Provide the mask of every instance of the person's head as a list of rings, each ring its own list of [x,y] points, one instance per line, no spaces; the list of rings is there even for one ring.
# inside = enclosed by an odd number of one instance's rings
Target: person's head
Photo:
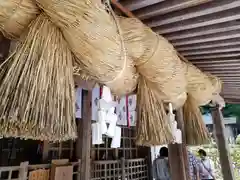
[[[168,148],[166,147],[162,147],[159,152],[160,157],[168,157]]]
[[[200,149],[198,152],[199,155],[203,160],[207,155],[206,151],[202,150],[204,149]]]

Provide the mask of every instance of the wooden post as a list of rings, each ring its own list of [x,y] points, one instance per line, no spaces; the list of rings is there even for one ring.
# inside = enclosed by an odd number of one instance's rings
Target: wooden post
[[[90,172],[90,163],[91,145],[91,107],[92,91],[84,91],[83,89],[83,103],[82,124],[82,137],[79,138],[83,138],[81,140],[82,144],[81,149],[81,172],[80,177],[81,175],[81,180],[87,180],[91,179]]]
[[[168,145],[169,153],[169,161],[171,177],[171,180],[189,180],[188,162],[188,158],[186,146],[186,142],[185,138],[184,133],[182,133],[183,141],[183,143],[181,144],[172,144]],[[176,120],[178,124],[178,128],[183,132],[184,132],[183,114],[182,109],[179,109],[176,114]]]
[[[82,149],[82,145],[83,145],[82,141],[83,137],[82,138],[83,134],[83,119],[77,119],[77,131],[78,137],[76,141],[76,149],[75,153],[77,154],[75,154],[77,159],[81,159]]]
[[[49,142],[48,141],[44,141],[43,144],[42,157],[42,161],[43,163],[47,163],[48,161],[48,157],[50,146]]]
[[[220,111],[218,104],[216,107],[212,107],[211,110],[213,122],[216,138],[216,140],[220,157],[221,168],[224,180],[232,180],[236,179],[234,177],[231,158],[229,151],[229,147],[225,136],[225,132],[224,130],[225,128],[223,120],[224,120],[223,117],[221,110]]]
[[[81,160],[79,158],[78,162],[77,175],[77,180],[81,180],[81,174],[80,176],[81,170]]]
[[[121,158],[121,167],[122,179],[120,180],[125,180],[126,178],[125,165],[125,159],[123,158]]]

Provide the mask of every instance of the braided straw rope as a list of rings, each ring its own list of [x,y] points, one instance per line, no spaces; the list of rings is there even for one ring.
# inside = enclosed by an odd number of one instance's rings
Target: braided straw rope
[[[190,62],[184,57],[179,54],[178,54],[181,59],[184,63],[184,65],[186,72],[186,77],[188,82],[187,91],[199,106],[208,104],[214,97],[214,95],[220,94],[222,86],[221,80],[217,77],[209,73],[204,73]]]
[[[28,26],[32,20],[36,18],[36,16],[39,12],[37,7],[33,0],[1,0],[0,3],[0,30],[6,37],[15,39],[19,37]]]
[[[94,0],[70,0],[66,1],[62,0],[37,0],[38,3],[51,18],[54,23],[60,27],[69,46],[72,51],[76,56],[79,64],[83,64],[83,70],[93,79],[102,84],[106,84],[114,93],[120,96],[131,92],[136,88],[138,75],[134,66],[134,62],[132,60],[127,54],[121,37],[121,33],[115,19],[106,10],[106,6],[97,2]]]
[[[208,76],[213,86],[214,90],[214,95],[217,95],[221,92],[222,88],[222,83],[220,79],[221,78],[217,78],[219,77],[213,75],[209,73],[207,73]]]
[[[143,24],[138,20],[134,18],[119,18],[121,27],[123,31],[123,35],[129,55],[134,57],[138,72],[144,76],[155,93],[158,98],[166,102],[171,102],[176,106],[174,107],[179,107],[183,105],[186,99],[186,88],[187,82],[185,76],[185,72],[184,68],[183,63],[179,58],[173,46],[164,38],[160,36],[155,33],[149,28]]]
[[[204,73],[199,69],[190,63],[185,63],[186,68],[186,76],[188,81],[187,90],[190,95],[194,98],[196,102],[199,106],[208,104],[212,99],[214,95],[215,94],[219,93],[221,90],[221,81],[216,77],[212,75]]]

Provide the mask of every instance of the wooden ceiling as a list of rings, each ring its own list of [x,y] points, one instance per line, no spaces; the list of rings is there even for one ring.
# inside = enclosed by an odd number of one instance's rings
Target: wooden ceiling
[[[120,0],[119,2],[126,8],[131,11],[137,17],[156,32],[162,35],[170,41],[181,54],[202,70],[213,74],[221,78],[224,81],[222,95],[228,103],[240,103],[240,0]]]

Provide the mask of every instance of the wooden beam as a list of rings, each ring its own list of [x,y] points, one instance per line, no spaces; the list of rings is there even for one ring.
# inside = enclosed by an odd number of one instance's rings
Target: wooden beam
[[[204,71],[210,72],[214,72],[216,74],[221,74],[225,75],[223,74],[234,75],[238,75],[239,74],[240,76],[240,67],[236,67],[236,69],[229,70],[228,68],[222,69],[214,69],[216,70],[210,69],[201,69]]]
[[[225,83],[225,82],[235,84],[240,84],[240,79],[238,76],[239,79],[234,79],[231,77],[227,79],[226,77],[220,77],[221,80]]]
[[[190,180],[189,175],[188,156],[186,146],[186,139],[183,133],[182,135],[183,139],[183,143],[181,144],[172,144],[168,145],[169,151],[169,161],[171,176],[171,180],[180,180],[178,179],[185,180]],[[178,128],[182,130],[180,131],[184,132],[184,128],[183,115],[182,109],[179,109],[176,114],[176,120],[178,124]]]
[[[204,71],[219,73],[227,73],[232,74],[230,73],[234,74],[238,74],[239,73],[240,75],[240,63],[238,64],[237,64],[229,66],[227,64],[225,67],[223,63],[223,65],[219,67],[218,65],[218,67],[212,66],[202,67],[204,66],[196,66],[199,68]]]
[[[238,58],[234,59],[224,59],[218,60],[220,59],[214,59],[210,61],[206,60],[195,60],[191,62],[195,64],[198,65],[207,65],[211,64],[215,65],[220,64],[223,62],[227,64],[228,63],[240,63],[240,59],[236,59]]]
[[[199,18],[195,18],[183,21],[184,22],[173,23],[168,25],[162,26],[156,27],[158,26],[149,26],[152,27],[154,31],[158,31],[161,33],[159,34],[164,34],[176,32],[190,29],[202,27],[212,25],[226,22],[236,20],[240,18],[240,8],[236,8],[234,9],[228,10],[223,13],[221,12],[213,14],[210,16],[204,16]]]
[[[217,73],[213,71],[207,71],[210,72],[215,75],[216,75],[221,78],[225,78],[224,79],[233,81],[236,80],[238,81],[240,78],[240,74],[236,73],[237,74],[229,74],[223,73],[225,72],[219,73],[217,71]]]
[[[238,94],[239,91],[238,89],[238,92],[236,90],[235,93],[233,91],[232,94],[226,94],[225,92],[221,92],[221,95],[225,98],[229,98],[240,99],[239,94],[240,96],[239,92]]]
[[[76,159],[81,159],[82,154],[83,138],[83,119],[77,119],[77,129],[78,137],[76,141],[76,149],[75,154],[76,152],[75,156],[76,154]]]
[[[48,157],[49,157],[48,154],[49,156],[50,145],[48,141],[43,141],[43,145],[42,156],[42,163],[48,163],[48,159],[49,161]]]
[[[227,95],[228,94],[235,94],[240,95],[240,87],[238,86],[227,86],[224,84],[222,92],[223,93]]]
[[[220,47],[218,48],[204,49],[196,51],[195,50],[191,51],[184,51],[180,53],[185,56],[194,55],[212,54],[219,53],[233,52],[237,52],[238,50],[240,53],[240,47],[238,46],[232,46],[228,47]]]
[[[236,38],[236,39],[223,40],[211,42],[207,42],[199,44],[194,44],[190,45],[180,46],[176,48],[179,51],[196,50],[203,49],[207,49],[221,47],[226,47],[234,45],[240,45],[240,38]]]
[[[229,82],[239,82],[240,78],[240,75],[238,74],[232,75],[234,74],[228,74],[230,75],[223,73],[216,73],[213,71],[211,71],[211,74],[215,75],[222,79],[223,80],[225,80]]]
[[[170,0],[165,0],[164,2],[147,7],[138,11],[134,12],[137,17],[142,20],[144,20],[152,17],[161,15],[176,11],[192,7],[208,2],[213,1],[211,0],[174,0],[168,1]]]
[[[91,179],[90,172],[90,163],[91,145],[91,107],[92,91],[84,91],[83,89],[83,110],[82,119],[83,123],[82,127],[83,131],[82,140],[81,160],[81,174],[80,172],[81,178],[82,180],[86,180]]]
[[[228,143],[225,136],[225,126],[224,126],[222,113],[218,106],[215,106],[217,107],[211,108],[213,123],[216,135],[216,142],[217,140],[218,149],[220,157],[221,168],[223,176],[223,179],[228,180],[235,180],[233,172],[232,162],[231,157],[229,151]]]
[[[120,4],[117,0],[111,0],[111,3],[118,9],[127,16],[130,17],[134,17],[132,18],[136,17],[132,14],[132,12],[127,9]]]
[[[240,99],[234,99],[228,98],[224,98],[225,102],[229,103],[230,104],[240,104]]]
[[[213,35],[207,35],[201,36],[185,39],[172,41],[172,44],[177,47],[178,46],[187,45],[203,43],[215,41],[217,43],[218,41],[230,39],[240,38],[240,30],[235,30],[226,32],[218,33],[217,33]]]
[[[161,16],[160,17],[158,16],[155,18],[148,21],[144,21],[144,23],[145,23],[151,27],[154,27],[161,26],[182,21],[199,17],[209,15],[220,12],[232,9],[240,6],[240,1],[232,0],[225,0],[223,1],[213,1],[209,3],[204,4],[190,8],[183,10],[185,11],[180,11],[172,12],[172,13]]]
[[[227,86],[231,86],[238,87],[240,88],[240,83],[238,84],[231,83],[227,82],[225,82],[223,87]]]
[[[221,95],[225,100],[225,98],[229,98],[233,99],[240,100],[239,95],[238,96],[230,95],[225,95],[223,92]]]
[[[128,9],[128,10],[132,11],[146,7],[152,5],[156,5],[156,4],[164,1],[166,0],[136,0],[138,1],[130,0],[126,0],[128,1],[124,1],[120,3]]]
[[[187,59],[190,60],[206,59],[223,58],[234,57],[238,57],[240,56],[240,52],[236,52],[238,53],[226,53],[211,55],[194,56],[187,56]]]
[[[222,93],[224,97],[232,98],[236,99],[240,99],[239,95],[234,93],[235,94],[232,94]]]
[[[200,27],[195,29],[190,29],[185,31],[181,31],[176,33],[166,34],[165,37],[169,40],[176,40],[183,39],[200,36],[213,34],[217,33],[226,32],[234,30],[239,30],[240,28],[240,22],[238,21],[231,21],[229,22],[222,23],[220,24],[216,24],[204,27]],[[161,32],[156,32],[159,33]]]
[[[221,64],[214,64],[210,62],[208,63],[210,64],[202,64],[194,63],[197,67],[206,69],[210,68],[217,69],[226,67],[231,69],[234,68],[240,69],[239,64],[240,66],[240,62],[234,63],[221,62],[223,63]]]
[[[238,90],[232,90],[232,88],[229,88],[225,87],[221,93],[222,94],[226,97],[227,96],[231,97],[234,96],[232,97],[236,96],[237,98],[235,99],[240,99],[239,94],[240,96],[240,91],[239,87]],[[227,90],[230,89],[229,91]]]

